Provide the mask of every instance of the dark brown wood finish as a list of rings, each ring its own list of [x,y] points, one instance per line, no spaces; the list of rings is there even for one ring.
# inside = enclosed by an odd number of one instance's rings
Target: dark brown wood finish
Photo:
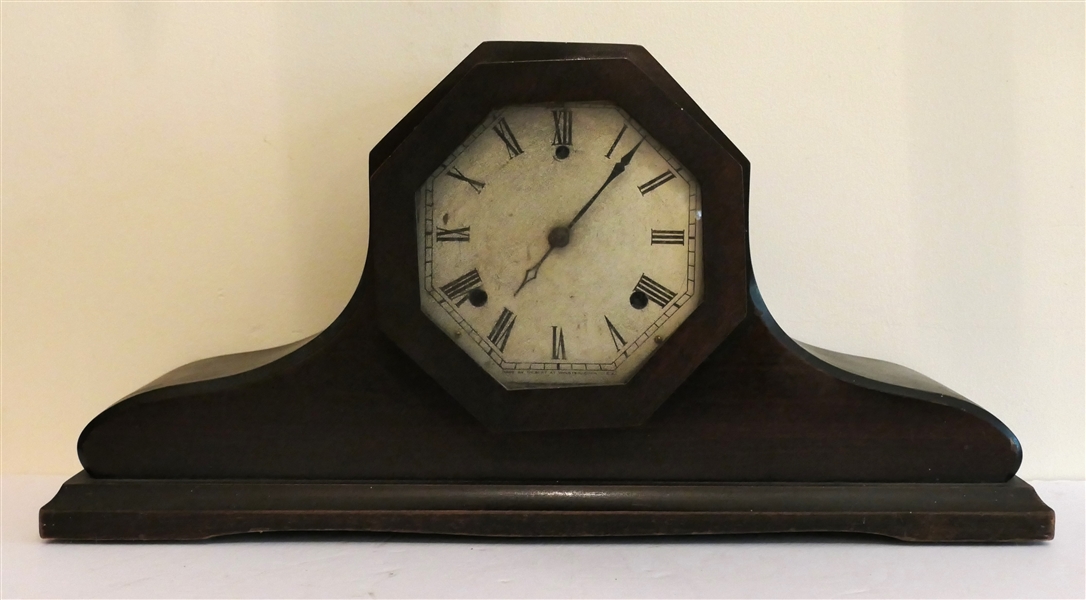
[[[749,264],[746,235],[746,194],[749,165],[712,123],[642,49],[628,46],[484,44],[472,56],[487,68],[457,69],[376,147],[371,157],[376,182],[368,264],[353,298],[331,327],[297,349],[204,361],[194,370],[206,378],[221,363],[223,377],[194,382],[189,368],[173,379],[189,382],[142,391],[102,412],[83,431],[77,448],[87,476],[72,480],[42,513],[42,536],[69,539],[189,539],[245,530],[335,529],[519,535],[576,535],[782,531],[868,531],[909,539],[1041,540],[1051,536],[1052,513],[1006,499],[1028,485],[1010,482],[1021,463],[1021,450],[1014,435],[990,413],[920,375],[897,366],[802,345],[782,332],[763,304]],[[530,408],[505,412],[453,397],[433,370],[463,371],[462,390],[494,395],[496,385],[419,313],[414,258],[413,222],[406,216],[406,197],[381,195],[411,189],[429,173],[396,163],[400,148],[441,161],[447,149],[426,147],[432,131],[448,144],[467,132],[432,130],[427,119],[474,128],[490,108],[453,102],[455,87],[472,78],[507,80],[518,67],[512,59],[567,59],[581,55],[603,58],[612,77],[656,82],[639,109],[614,99],[646,127],[663,125],[651,113],[655,102],[680,106],[688,121],[681,134],[715,147],[732,159],[706,164],[694,156],[679,156],[692,169],[731,164],[718,179],[723,199],[740,187],[740,204],[721,199],[725,224],[705,246],[715,259],[739,246],[744,268],[720,274],[716,286],[741,273],[742,310],[727,303],[735,324],[714,325],[712,312],[698,308],[699,326],[680,330],[707,358],[675,352],[654,357],[644,372],[668,381],[643,389],[674,390],[658,408],[650,401],[622,410],[525,403]],[[457,483],[482,491],[560,484],[574,491],[621,485],[626,498],[651,499],[689,485],[715,486],[716,509],[702,511],[693,504],[642,512],[559,503],[541,511],[531,505],[464,505],[452,500],[438,508],[385,505],[376,514],[362,508],[321,516],[307,498],[368,501],[357,490],[378,484]],[[822,514],[775,512],[762,492],[736,492],[738,483],[781,484],[793,495],[854,485]],[[236,492],[236,508],[186,502],[175,486],[212,486]],[[884,504],[883,524],[857,528],[856,519],[874,518],[870,503],[907,488],[872,484],[914,484],[898,504]],[[903,500],[924,492],[935,498],[963,497],[961,511],[951,515]],[[757,518],[740,520],[728,498],[741,498]],[[989,520],[993,501],[1007,501],[1008,521]],[[413,311],[385,305],[390,297],[414,297]],[[327,492],[330,480],[356,483],[355,491]],[[590,405],[599,388],[590,395],[574,392],[569,397]],[[433,341],[432,348],[411,347],[410,337]],[[286,504],[263,504],[272,488]],[[162,503],[175,502],[180,512],[163,515]],[[614,388],[613,403],[621,401],[623,388]],[[289,514],[271,516],[277,507],[289,507]],[[239,373],[239,365],[268,363]],[[394,340],[380,332],[380,319]]]
[[[81,473],[67,482],[57,497],[41,510],[40,535],[47,539],[88,540],[196,540],[237,533],[280,531],[357,531],[496,536],[584,537],[588,536],[697,535],[724,533],[828,532],[870,533],[911,541],[991,542],[1047,540],[1053,537],[1053,515],[1030,487],[1016,478],[1005,484],[701,485],[537,485],[315,482],[168,481],[99,480]]]
[[[275,363],[238,376],[151,391],[113,406],[89,424],[79,443],[80,461],[96,477],[151,478],[256,478],[527,481],[554,480],[611,481],[1004,482],[1015,474],[1021,457],[1015,439],[975,405],[912,389],[924,401],[847,382],[812,366],[806,357],[786,347],[760,318],[749,318],[643,426],[618,429],[492,432],[446,394],[407,357],[375,330],[372,307],[357,318],[352,332],[295,365]],[[365,274],[360,289],[372,289]]]

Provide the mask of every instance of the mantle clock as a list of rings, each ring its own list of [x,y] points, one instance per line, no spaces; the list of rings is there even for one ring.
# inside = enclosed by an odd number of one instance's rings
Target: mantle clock
[[[952,391],[904,367],[805,345],[781,331],[761,299],[751,265],[747,230],[750,162],[642,47],[621,45],[484,42],[377,143],[370,156],[370,249],[361,281],[343,312],[323,333],[284,347],[199,361],[170,373],[98,415],[82,432],[77,449],[83,467],[40,512],[41,537],[68,540],[185,540],[249,532],[338,530],[508,536],[595,536],[797,532],[863,532],[913,541],[1019,541],[1052,539],[1055,515],[1015,473],[1022,459],[1018,440],[997,418]]]

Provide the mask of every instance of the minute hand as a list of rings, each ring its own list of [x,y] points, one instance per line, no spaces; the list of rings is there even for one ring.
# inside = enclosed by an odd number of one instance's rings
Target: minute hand
[[[567,230],[571,229],[588,210],[608,185],[624,171],[644,139],[642,139],[626,154],[616,163],[607,179],[597,191],[580,210],[567,226]],[[524,288],[527,283],[536,279],[541,266],[553,251],[555,246],[551,246],[537,262],[526,270],[521,283],[514,293],[514,297]]]
[[[644,140],[642,139],[627,153],[615,164],[610,175],[598,190],[579,211],[570,222],[567,227],[571,229],[582,217],[589,209],[608,185],[621,174],[630,163],[635,153]]]

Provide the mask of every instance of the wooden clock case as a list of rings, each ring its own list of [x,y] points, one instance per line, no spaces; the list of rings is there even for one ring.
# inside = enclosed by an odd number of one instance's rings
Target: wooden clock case
[[[41,537],[70,540],[184,540],[255,531],[352,530],[514,536],[589,536],[823,531],[871,533],[918,541],[1019,541],[1052,539],[1055,515],[1016,474],[1022,451],[1015,436],[994,416],[937,383],[903,367],[808,346],[791,339],[777,326],[761,299],[750,263],[746,226],[750,164],[657,62],[640,46],[486,42],[472,53],[389,133],[371,152],[370,252],[359,286],[341,315],[321,334],[281,348],[209,359],[180,368],[111,407],[88,424],[77,445],[84,471],[71,478],[40,512]],[[654,356],[628,386],[511,392],[500,387],[420,313],[413,191],[491,110],[510,104],[573,100],[615,102],[659,139],[703,182],[707,300]]]

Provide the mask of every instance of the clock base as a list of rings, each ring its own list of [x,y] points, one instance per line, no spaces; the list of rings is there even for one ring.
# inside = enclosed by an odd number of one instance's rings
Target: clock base
[[[55,498],[40,510],[40,536],[46,539],[81,541],[110,540],[195,540],[249,532],[324,531],[390,532],[515,537],[565,537],[820,532],[866,533],[919,542],[1016,542],[1050,540],[1054,534],[1054,514],[1025,482],[957,484],[944,483],[816,484],[811,483],[661,484],[541,484],[346,482],[291,480],[229,480],[97,479],[81,472],[66,482]]]

